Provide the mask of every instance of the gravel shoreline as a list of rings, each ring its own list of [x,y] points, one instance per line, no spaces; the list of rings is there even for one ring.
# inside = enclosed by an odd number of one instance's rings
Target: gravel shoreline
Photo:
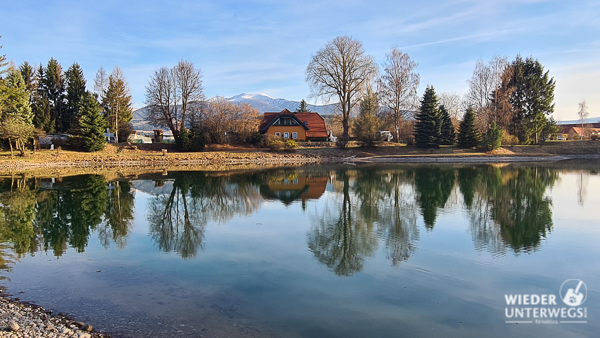
[[[111,337],[111,335],[105,334],[98,332],[90,325],[77,321],[70,317],[62,313],[54,314],[50,311],[46,310],[40,306],[26,302],[21,302],[18,297],[11,297],[3,287],[0,291],[0,337],[40,337],[61,338],[76,337],[81,338],[104,337]]]

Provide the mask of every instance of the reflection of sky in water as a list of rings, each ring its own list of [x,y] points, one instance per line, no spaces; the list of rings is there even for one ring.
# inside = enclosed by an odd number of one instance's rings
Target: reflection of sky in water
[[[478,245],[474,240],[469,210],[464,207],[458,183],[454,187],[443,208],[438,209],[433,229],[426,228],[411,185],[402,184],[404,196],[412,196],[413,200],[401,199],[404,221],[414,212],[417,230],[413,249],[407,258],[393,266],[386,240],[389,232],[377,232],[378,222],[373,225],[372,236],[360,243],[375,243],[373,251],[364,251],[361,268],[349,277],[335,275],[332,268],[319,261],[308,245],[320,220],[338,217],[340,202],[340,185],[328,183],[326,190],[318,200],[307,200],[303,210],[299,200],[286,205],[278,201],[264,200],[256,212],[234,216],[226,222],[209,221],[204,232],[204,240],[195,257],[183,259],[175,252],[162,252],[152,237],[147,217],[149,203],[155,197],[140,190],[135,191],[135,218],[124,249],[119,249],[113,244],[105,249],[93,233],[84,252],[78,254],[71,248],[57,260],[50,250],[22,258],[7,275],[11,281],[6,284],[12,292],[25,291],[21,298],[70,313],[100,329],[125,333],[146,330],[144,335],[180,331],[180,335],[196,336],[203,329],[225,335],[223,327],[252,327],[261,329],[259,336],[273,332],[277,335],[333,337],[398,336],[496,336],[529,335],[554,337],[598,334],[600,327],[594,319],[600,311],[597,292],[600,282],[597,244],[599,232],[600,176],[587,176],[587,189],[582,204],[578,195],[579,173],[561,172],[555,185],[544,194],[552,200],[552,228],[534,251],[515,253],[509,247],[499,254]],[[510,325],[504,323],[504,293],[557,293],[562,281],[577,277],[587,282],[589,323],[584,325]],[[393,205],[389,197],[378,211],[383,213],[384,205]],[[231,192],[233,188],[229,183],[225,190]],[[360,209],[356,202],[352,210]]]

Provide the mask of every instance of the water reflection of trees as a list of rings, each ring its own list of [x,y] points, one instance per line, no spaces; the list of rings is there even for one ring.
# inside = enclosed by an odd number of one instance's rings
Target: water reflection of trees
[[[459,169],[458,178],[459,186],[464,196],[465,204],[468,209],[471,223],[471,231],[475,245],[478,250],[485,249],[497,254],[503,254],[508,246],[516,253],[529,251],[537,249],[541,241],[552,229],[552,203],[549,197],[545,196],[546,190],[555,183],[558,177],[558,171],[540,167],[513,167],[509,166],[502,168],[491,166],[482,167]]]
[[[167,194],[162,194],[153,198],[150,203],[148,217],[151,235],[161,250],[169,252],[174,250],[184,258],[194,257],[202,246],[205,228],[209,221],[224,222],[238,215],[249,214],[257,210],[262,200],[256,180],[250,175],[242,175],[218,177],[211,177],[201,173],[184,173],[175,174],[172,190]]]
[[[380,238],[384,239],[387,255],[394,265],[407,259],[416,248],[414,244],[418,237],[414,204],[410,204],[412,192],[409,185],[403,184],[413,179],[410,173],[399,171],[378,171],[372,170],[339,170],[333,173],[333,185],[335,192],[330,200],[328,200],[322,212],[314,217],[312,226],[307,238],[309,248],[318,261],[326,265],[336,274],[342,276],[350,276],[362,270],[365,258],[374,255],[378,247]]]
[[[25,176],[14,177],[10,180],[2,180],[0,186],[0,241],[11,244],[11,248],[18,258],[26,253],[33,253],[39,250],[52,250],[55,256],[61,256],[70,245],[79,252],[85,251],[91,233],[104,223],[103,233],[111,233],[110,237],[122,247],[125,245],[125,239],[130,230],[130,226],[133,215],[133,193],[128,182],[117,183],[111,182],[110,185],[116,184],[119,188],[108,193],[109,184],[103,176],[95,175],[86,175],[61,178],[56,180],[29,178]],[[110,241],[104,238],[103,244],[108,245]]]

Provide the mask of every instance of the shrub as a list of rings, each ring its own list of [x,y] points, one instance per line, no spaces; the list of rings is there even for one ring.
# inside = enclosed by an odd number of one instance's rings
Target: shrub
[[[285,144],[281,138],[276,136],[269,136],[267,139],[266,144],[268,148],[272,151],[280,151],[284,148]]]
[[[505,145],[509,145],[512,146],[518,144],[519,142],[518,138],[514,135],[509,134],[507,131],[503,131],[502,134],[501,140],[501,144]]]
[[[287,140],[284,146],[286,151],[293,152],[298,148],[298,144],[296,141],[292,140]]]

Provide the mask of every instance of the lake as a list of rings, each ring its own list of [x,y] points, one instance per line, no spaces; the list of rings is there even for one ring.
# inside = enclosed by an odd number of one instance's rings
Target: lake
[[[525,164],[367,165],[314,166],[251,171],[146,173],[110,181],[100,174],[49,178],[17,175],[0,179],[0,284],[24,301],[31,301],[53,311],[66,313],[101,330],[122,337],[172,336],[285,337],[396,337],[400,336],[493,337],[517,336],[580,337],[600,336],[600,189],[599,160]]]

